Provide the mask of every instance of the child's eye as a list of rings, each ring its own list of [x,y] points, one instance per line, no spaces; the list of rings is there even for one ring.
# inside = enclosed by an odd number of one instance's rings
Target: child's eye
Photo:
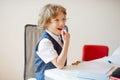
[[[61,22],[59,21],[65,22],[66,20],[66,18],[61,18],[63,19],[54,19],[53,22]]]
[[[66,21],[66,18],[61,19],[64,21]]]

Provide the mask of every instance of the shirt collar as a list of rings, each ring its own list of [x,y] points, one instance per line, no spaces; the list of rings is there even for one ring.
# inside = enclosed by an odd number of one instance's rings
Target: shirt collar
[[[57,42],[60,40],[60,36],[58,36],[47,30],[45,31],[52,36]]]

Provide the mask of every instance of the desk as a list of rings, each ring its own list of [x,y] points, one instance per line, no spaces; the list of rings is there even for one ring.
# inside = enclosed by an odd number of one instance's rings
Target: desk
[[[91,79],[91,77],[94,78],[92,77],[97,77],[98,79],[96,80],[109,80],[108,77],[108,73],[113,67],[114,66],[108,63],[105,63],[98,60],[95,61],[85,62],[83,62],[78,65],[76,65],[72,66],[74,65],[69,65],[62,69],[56,69],[58,68],[47,70],[45,72],[45,77],[50,78],[52,79],[50,80],[94,80],[96,79]]]

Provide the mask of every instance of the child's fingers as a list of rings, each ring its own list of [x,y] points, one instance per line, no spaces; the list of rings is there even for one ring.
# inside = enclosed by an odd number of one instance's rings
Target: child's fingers
[[[77,65],[81,62],[79,61],[75,61],[77,62],[72,63],[72,65]]]

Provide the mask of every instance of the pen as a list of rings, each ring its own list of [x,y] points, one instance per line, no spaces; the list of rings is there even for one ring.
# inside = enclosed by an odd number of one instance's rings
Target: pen
[[[112,61],[108,60],[108,63],[112,64]]]

